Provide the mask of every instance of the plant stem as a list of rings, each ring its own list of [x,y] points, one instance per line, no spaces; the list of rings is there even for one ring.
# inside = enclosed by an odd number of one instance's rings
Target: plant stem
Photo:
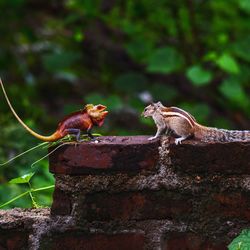
[[[29,195],[31,199],[32,203],[32,205],[34,208],[38,208],[39,206],[36,202],[34,197],[32,193],[32,187],[30,183],[31,182],[26,183],[29,185],[30,190],[29,191]]]
[[[17,196],[5,203],[1,205],[0,204],[0,208],[1,208],[9,204],[22,197],[28,194],[30,191],[27,191]]]
[[[0,204],[0,208],[4,207],[4,206],[8,205],[18,199],[21,198],[26,195],[30,193],[31,192],[37,192],[49,189],[54,188],[55,185],[51,185],[49,186],[40,188],[34,189],[29,190],[17,196],[12,199],[1,205]]]
[[[48,142],[45,142],[41,143],[29,149],[14,157],[5,162],[0,164],[0,166],[3,166],[9,163],[25,154],[31,151],[35,150],[35,149],[47,144],[48,144]]]

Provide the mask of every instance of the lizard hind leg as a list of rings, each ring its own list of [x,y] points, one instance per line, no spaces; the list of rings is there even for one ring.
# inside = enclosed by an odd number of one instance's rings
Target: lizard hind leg
[[[70,134],[75,135],[76,139],[77,143],[78,142],[82,141],[80,139],[81,134],[81,130],[80,129],[76,129],[72,128],[73,129],[68,129],[66,130],[68,134]]]

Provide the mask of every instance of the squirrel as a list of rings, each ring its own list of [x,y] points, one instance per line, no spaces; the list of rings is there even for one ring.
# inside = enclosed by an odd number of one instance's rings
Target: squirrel
[[[23,127],[31,134],[35,137],[43,141],[49,142],[53,142],[58,140],[69,134],[72,134],[76,136],[76,141],[80,141],[80,135],[81,131],[86,131],[89,137],[93,139],[93,135],[91,134],[91,130],[93,126],[102,126],[105,118],[108,113],[109,112],[104,110],[108,107],[100,104],[96,105],[90,104],[85,105],[83,109],[79,111],[70,114],[63,119],[58,125],[57,129],[52,135],[48,136],[44,136],[37,133],[28,127],[21,119],[17,114],[12,106],[10,101],[8,97],[1,79],[0,80],[0,84],[4,95],[9,107],[16,118]]]
[[[195,118],[187,112],[177,107],[166,107],[160,102],[156,102],[158,103],[153,103],[147,106],[142,113],[142,116],[147,117],[152,117],[157,127],[157,131],[155,136],[149,138],[150,141],[156,138],[165,133],[168,134],[171,132],[175,132],[173,133],[180,137],[175,139],[175,144],[177,145],[182,143],[182,141],[188,138],[193,137],[198,140],[208,142],[233,142],[238,141],[243,142],[250,141],[250,130],[241,130],[243,131],[236,130],[232,130],[220,129],[211,127],[207,127],[197,123]]]

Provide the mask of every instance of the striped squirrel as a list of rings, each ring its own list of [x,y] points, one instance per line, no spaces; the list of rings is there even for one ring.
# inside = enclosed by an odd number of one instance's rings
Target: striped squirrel
[[[250,141],[250,130],[241,130],[243,131],[235,130],[231,130],[221,129],[203,126],[196,122],[195,118],[187,112],[179,108],[175,107],[167,107],[163,106],[161,102],[149,104],[143,111],[142,116],[147,117],[152,117],[157,127],[157,131],[155,136],[149,138],[150,141],[156,138],[165,133],[173,132],[180,137],[175,139],[175,144],[181,144],[182,141],[188,138],[193,137],[198,140],[209,142],[231,142],[238,141],[243,142]]]

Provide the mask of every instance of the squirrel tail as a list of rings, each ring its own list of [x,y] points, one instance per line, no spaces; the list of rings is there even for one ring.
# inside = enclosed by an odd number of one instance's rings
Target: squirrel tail
[[[250,131],[248,130],[234,130],[218,129],[214,128],[216,129],[212,129],[211,132],[210,136],[211,136],[210,140],[214,141],[227,142],[244,141],[250,141]]]
[[[221,138],[220,136],[221,141],[226,141],[230,142],[237,141],[250,141],[250,131],[248,130],[229,130],[219,129],[219,132],[221,132]]]
[[[199,125],[196,130],[195,137],[203,141],[212,142],[234,142],[239,141],[243,142],[250,141],[250,130],[230,130],[207,127]]]

